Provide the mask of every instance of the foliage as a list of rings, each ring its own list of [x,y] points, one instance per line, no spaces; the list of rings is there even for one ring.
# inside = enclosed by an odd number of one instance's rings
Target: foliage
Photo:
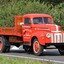
[[[64,19],[64,3],[60,3],[64,0],[59,1],[61,0],[1,0],[0,3],[0,27],[8,27],[6,26],[10,27],[14,26],[14,16],[16,15],[20,15],[32,13],[44,13],[52,15],[54,19],[55,23],[56,23],[62,26],[63,28],[64,26],[64,21],[63,23]],[[55,3],[55,1],[56,1],[56,2]],[[54,4],[53,5],[53,3],[54,3]]]

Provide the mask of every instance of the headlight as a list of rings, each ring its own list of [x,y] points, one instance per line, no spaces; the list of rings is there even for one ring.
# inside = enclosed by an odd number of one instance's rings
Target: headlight
[[[49,34],[48,32],[46,35],[47,38],[50,38],[51,36],[50,32]]]

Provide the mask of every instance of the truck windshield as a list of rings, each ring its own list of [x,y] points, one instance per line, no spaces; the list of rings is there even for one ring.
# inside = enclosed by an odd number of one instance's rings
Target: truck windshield
[[[45,17],[44,18],[40,17],[35,17],[37,18],[33,18],[33,23],[36,24],[53,24],[53,22],[51,18]]]
[[[36,24],[43,24],[42,17],[35,17],[37,18],[33,18],[33,23]]]

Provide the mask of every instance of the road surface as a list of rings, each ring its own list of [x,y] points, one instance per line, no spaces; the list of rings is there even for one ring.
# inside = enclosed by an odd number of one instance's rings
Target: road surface
[[[31,53],[26,53],[22,48],[21,46],[21,49],[17,49],[19,48],[15,49],[14,48],[12,49],[11,50],[9,53],[2,53],[4,55],[8,55],[18,57],[22,58],[20,57],[26,58],[30,58],[43,60],[48,60],[57,62],[62,63],[64,64],[64,56],[60,55],[57,49],[46,49],[46,51],[44,51],[42,56],[36,56]],[[1,52],[0,54],[1,55]]]

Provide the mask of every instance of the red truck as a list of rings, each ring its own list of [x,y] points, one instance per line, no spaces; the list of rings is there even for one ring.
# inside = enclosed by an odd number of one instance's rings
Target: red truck
[[[57,48],[60,54],[63,55],[64,53],[64,33],[61,27],[55,24],[54,23],[52,16],[51,16],[47,14],[27,14],[22,16],[17,16],[13,17],[16,19],[14,20],[15,26],[14,27],[10,27],[0,28],[0,52],[3,52],[1,53],[5,52],[9,52],[10,50],[10,46],[13,45],[17,46],[18,47],[21,45],[23,45],[23,49],[28,52],[32,52],[36,55],[41,55],[43,53],[43,49],[46,49],[48,46],[53,45]]]

